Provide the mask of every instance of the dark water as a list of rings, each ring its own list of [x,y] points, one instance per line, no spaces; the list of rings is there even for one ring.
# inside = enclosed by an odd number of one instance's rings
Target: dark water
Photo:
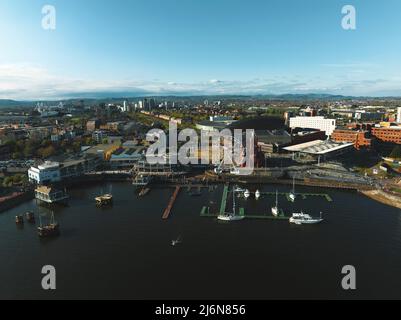
[[[334,202],[330,203],[323,198],[311,198],[291,204],[281,197],[281,205],[288,212],[294,209],[303,209],[314,214],[324,211],[326,221],[320,225],[308,226],[294,226],[285,221],[250,220],[228,223],[219,222],[212,218],[201,218],[199,214],[202,206],[208,204],[217,211],[221,196],[222,187],[212,192],[205,189],[201,197],[189,197],[185,188],[180,193],[169,221],[161,221],[162,213],[172,193],[172,189],[155,189],[142,199],[137,198],[130,184],[113,184],[115,203],[109,210],[96,208],[92,199],[108,186],[93,186],[70,190],[71,199],[69,207],[56,209],[55,216],[61,226],[61,236],[53,240],[38,240],[35,227],[25,223],[24,229],[17,229],[13,217],[28,210],[45,213],[47,209],[40,209],[32,201],[0,215],[0,298],[113,298],[136,299],[157,298],[210,299],[219,298],[232,299],[301,298],[401,298],[401,210],[377,203],[356,193],[328,190]],[[49,292],[41,289],[41,268],[45,265],[55,265],[57,272],[57,291]],[[341,289],[341,270],[344,265],[354,265],[357,273],[357,290],[350,292]],[[275,196],[266,196],[258,201],[249,199],[245,205],[251,214],[269,211]],[[171,240],[182,236],[183,243],[175,247],[170,246]],[[310,188],[298,188],[297,192],[318,191]],[[276,186],[265,186],[264,190],[275,191]],[[288,187],[280,186],[281,190],[288,191]]]

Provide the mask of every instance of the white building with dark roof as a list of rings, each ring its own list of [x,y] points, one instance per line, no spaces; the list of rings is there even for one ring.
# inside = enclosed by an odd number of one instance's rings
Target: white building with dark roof
[[[334,131],[336,128],[336,120],[334,119],[328,119],[321,116],[307,117],[309,116],[296,116],[298,117],[293,117],[289,119],[289,127],[292,129],[299,128],[303,128],[316,129],[325,132],[327,136],[331,136],[331,135]]]

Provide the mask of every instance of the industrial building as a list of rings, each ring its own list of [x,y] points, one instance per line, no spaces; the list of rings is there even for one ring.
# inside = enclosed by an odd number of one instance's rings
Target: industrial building
[[[352,150],[354,146],[354,143],[346,143],[348,142],[341,143],[328,140],[316,140],[296,145],[285,147],[284,150],[291,152],[296,156],[301,157],[306,155],[318,158],[319,160],[323,160],[343,154]]]

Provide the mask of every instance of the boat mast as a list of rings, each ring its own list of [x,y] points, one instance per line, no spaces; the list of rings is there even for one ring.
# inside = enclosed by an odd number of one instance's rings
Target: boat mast
[[[235,190],[233,186],[233,215],[235,215]]]
[[[278,190],[276,190],[276,208],[278,208]]]
[[[293,194],[295,194],[295,176],[293,176]]]

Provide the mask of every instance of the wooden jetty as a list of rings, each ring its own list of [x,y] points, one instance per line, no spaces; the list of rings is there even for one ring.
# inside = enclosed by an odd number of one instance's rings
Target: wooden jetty
[[[180,185],[175,188],[175,190],[163,214],[162,219],[166,220],[167,219],[169,218],[171,211],[176,199],[177,199],[179,193],[181,189]]]

